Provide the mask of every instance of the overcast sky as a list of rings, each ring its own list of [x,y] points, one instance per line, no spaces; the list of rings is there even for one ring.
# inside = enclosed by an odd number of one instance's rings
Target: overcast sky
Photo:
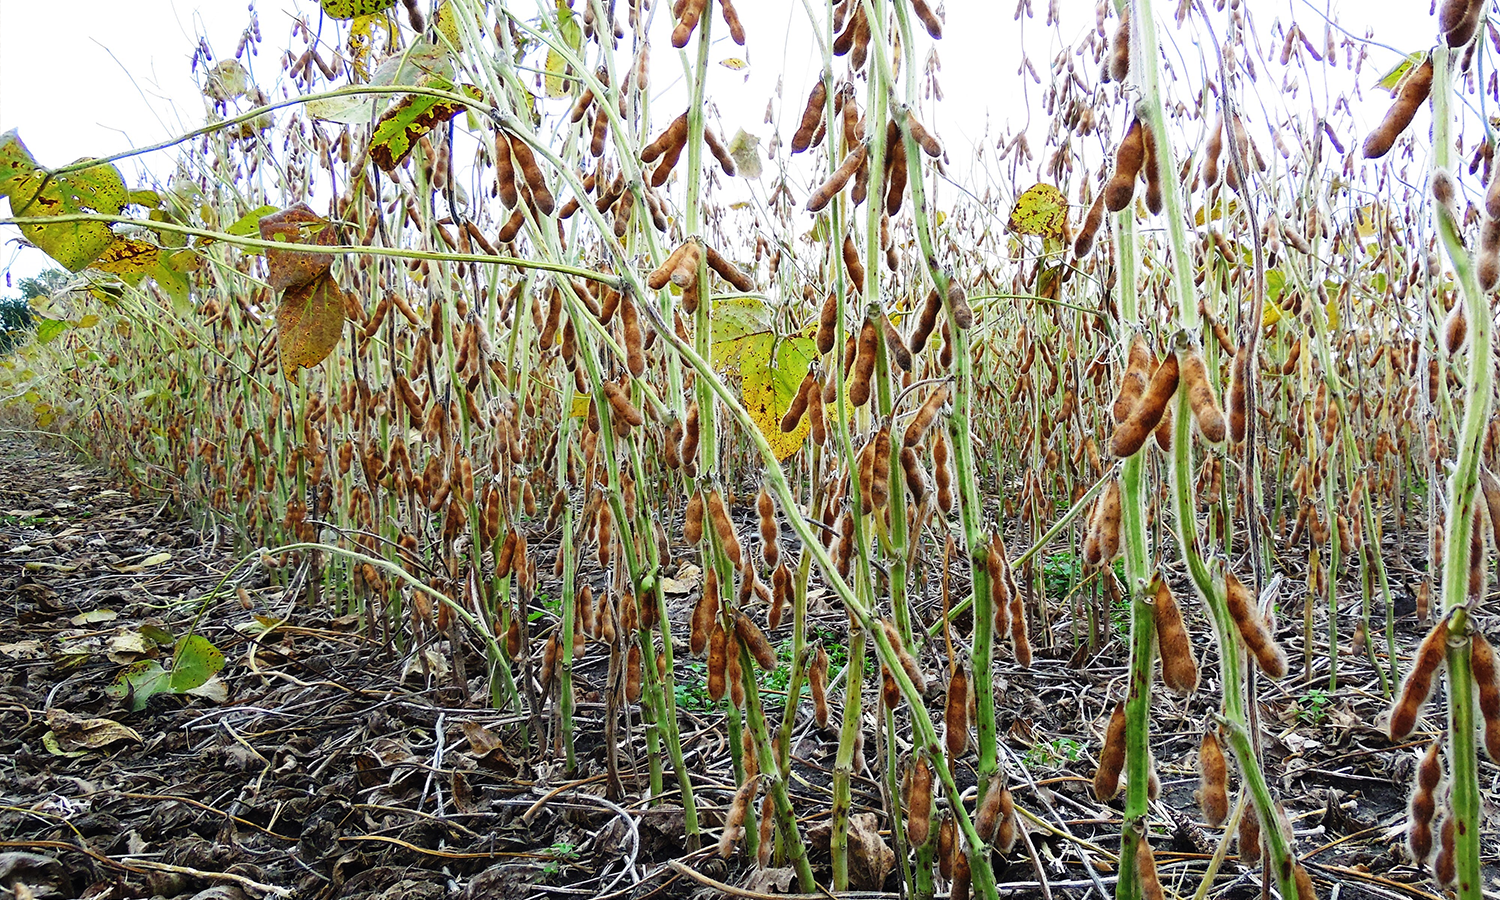
[[[85,155],[104,155],[159,141],[203,123],[204,108],[189,64],[201,33],[219,58],[231,57],[250,16],[246,4],[224,0],[60,0],[0,0],[0,132],[15,128],[42,165],[59,165]],[[1037,17],[1015,21],[1013,0],[947,0],[945,36],[938,44],[944,101],[935,121],[952,157],[961,159],[979,136],[1042,121],[1039,89],[1020,73],[1020,47],[1027,46],[1040,74],[1064,44],[1071,45],[1096,22],[1093,0],[1057,0],[1062,33],[1045,25],[1048,0],[1031,0]],[[709,88],[728,131],[741,127],[764,138],[769,129],[762,120],[779,78],[784,80],[789,105],[798,110],[819,69],[802,0],[739,0],[749,39],[748,53],[721,39],[713,58],[747,57],[748,70],[715,69]],[[1348,31],[1411,51],[1427,46],[1436,27],[1422,0],[1324,0],[1316,9],[1330,10]],[[279,76],[278,47],[286,46],[296,0],[258,0],[254,5],[264,37],[261,56],[244,59],[258,83],[272,86]],[[1319,23],[1307,0],[1240,0],[1255,11],[1257,30],[1266,34],[1277,19]],[[0,229],[0,270],[19,278],[35,273],[49,262],[36,251],[19,252],[14,228]],[[172,157],[161,153],[121,164],[128,182],[138,181],[143,167],[165,170]],[[1364,85],[1396,60],[1393,53],[1373,47]],[[666,90],[681,70],[659,63],[653,67],[656,90]],[[661,9],[654,24],[665,44],[667,10]],[[1173,0],[1156,0],[1161,13],[1169,16]],[[314,0],[302,0],[302,9],[315,10]],[[518,0],[519,8],[532,9],[531,0]],[[788,136],[796,121],[782,125]],[[1192,50],[1168,47],[1168,54]]]

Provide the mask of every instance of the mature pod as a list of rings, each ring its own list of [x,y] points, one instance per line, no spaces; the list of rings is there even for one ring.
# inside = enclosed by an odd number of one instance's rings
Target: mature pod
[[[888,619],[881,618],[881,625],[886,637],[896,654],[901,667],[913,684],[918,694],[926,692],[926,677],[915,659],[907,649],[896,626]]]
[[[700,436],[699,409],[696,400],[689,405],[684,426],[684,433],[680,449],[680,455],[684,472],[689,478],[695,477]]]
[[[659,290],[665,287],[669,281],[672,274],[677,268],[686,253],[689,246],[692,242],[684,242],[671,252],[660,266],[648,274],[646,281],[648,287],[653,290]]]
[[[757,511],[759,522],[763,559],[768,567],[775,567],[779,559],[779,546],[778,542],[779,530],[775,516],[774,502],[768,489],[763,485],[757,496]]]
[[[1227,763],[1215,729],[1206,729],[1200,745],[1199,765],[1200,769],[1200,786],[1195,795],[1208,825],[1219,828],[1228,816]]]
[[[830,660],[825,648],[819,644],[810,664],[808,676],[810,692],[814,708],[814,719],[819,729],[827,729],[830,719],[830,714],[827,693],[827,683]]]
[[[1111,407],[1111,417],[1117,425],[1124,422],[1146,391],[1151,374],[1153,363],[1148,342],[1144,335],[1137,333],[1132,339],[1128,353],[1127,365]]]
[[[1309,872],[1301,862],[1297,860],[1294,864],[1293,876],[1297,894],[1297,900],[1317,900],[1316,892]]]
[[[678,257],[676,265],[672,270],[669,277],[670,282],[685,290],[689,287],[697,285],[699,278],[699,270],[703,257],[703,245],[700,241],[693,239],[685,241],[682,255]]]
[[[827,424],[824,415],[824,409],[821,387],[815,383],[809,390],[807,414],[810,424],[809,434],[815,445],[824,446],[827,442]]]
[[[1486,750],[1492,760],[1500,764],[1500,673],[1497,669],[1496,655],[1493,647],[1482,633],[1474,629],[1471,633],[1470,660],[1471,671],[1475,681],[1479,707],[1483,720],[1484,738]]]
[[[922,352],[928,340],[936,326],[938,315],[942,308],[941,299],[935,288],[929,291],[919,315],[916,328],[913,333],[911,344],[911,350],[914,355]]]
[[[1008,787],[999,787],[998,792],[998,819],[994,836],[991,842],[993,847],[1004,854],[1010,854],[1019,836],[1020,825],[1016,816],[1013,796]]]
[[[627,368],[631,375],[638,378],[644,374],[646,365],[643,334],[636,305],[627,295],[620,303],[618,307],[621,319],[622,339],[627,353]]]
[[[634,427],[644,424],[644,416],[631,401],[623,388],[616,383],[607,381],[602,384],[602,389],[615,416],[627,426]]]
[[[744,684],[745,674],[743,670],[741,647],[737,631],[731,626],[725,633],[726,655],[725,673],[731,703],[738,709],[743,709],[745,702],[745,689]]]
[[[1156,138],[1149,125],[1143,122],[1141,126],[1142,142],[1144,153],[1142,170],[1146,183],[1145,203],[1148,211],[1154,216],[1162,212],[1164,201],[1160,170],[1157,157]]]
[[[1221,114],[1216,120],[1214,129],[1210,134],[1207,141],[1205,151],[1205,158],[1202,171],[1205,188],[1211,188],[1218,182],[1220,173],[1219,164],[1223,146],[1223,119]]]
[[[1184,354],[1178,353],[1181,384],[1186,389],[1188,402],[1199,431],[1205,439],[1214,444],[1223,442],[1227,430],[1225,418],[1213,393],[1206,364],[1200,349],[1194,347]]]
[[[703,532],[704,501],[701,491],[695,491],[688,501],[684,515],[684,541],[691,546],[695,546],[701,541]]]
[[[1197,688],[1199,677],[1198,666],[1181,611],[1169,586],[1158,573],[1149,589],[1153,595],[1152,610],[1158,641],[1162,667],[1162,681],[1169,689],[1181,695],[1189,694]]]
[[[1479,473],[1479,485],[1488,513],[1496,546],[1500,548],[1500,480],[1487,467],[1481,463]]]
[[[1494,290],[1500,283],[1500,220],[1486,215],[1482,220],[1479,242],[1476,254],[1476,273],[1481,289],[1486,292]],[[1492,179],[1492,184],[1500,179]]]
[[[1410,124],[1417,110],[1427,99],[1431,91],[1433,75],[1433,64],[1430,56],[1409,75],[1380,125],[1366,137],[1363,147],[1364,158],[1373,159],[1383,157],[1391,148],[1398,137]]]
[[[1162,421],[1169,402],[1177,390],[1180,371],[1176,353],[1169,353],[1162,361],[1150,378],[1144,393],[1124,421],[1117,424],[1111,439],[1111,451],[1116,457],[1125,458],[1133,455],[1140,450],[1146,439]]]
[[[707,690],[710,698],[716,702],[722,700],[725,694],[727,670],[727,635],[720,622],[715,617],[709,637],[707,664]]]
[[[695,656],[701,656],[708,647],[712,632],[719,615],[719,603],[717,577],[710,566],[702,591],[693,611],[690,630],[690,652]]]
[[[882,332],[888,349],[890,360],[900,369],[904,372],[913,372],[913,358],[899,332],[891,322],[888,316],[883,313],[880,315]]]
[[[1433,877],[1440,887],[1446,888],[1452,886],[1457,881],[1456,868],[1456,819],[1451,809],[1447,810],[1440,829],[1438,851],[1433,860]]]
[[[1111,41],[1109,62],[1106,72],[1109,79],[1122,84],[1128,79],[1130,63],[1130,19],[1127,7],[1119,22]]]
[[[1103,223],[1105,208],[1105,194],[1101,191],[1095,198],[1088,210],[1081,224],[1074,243],[1074,257],[1081,259],[1089,255],[1092,249],[1097,234]]]
[[[740,643],[749,649],[751,656],[760,667],[766,671],[774,671],[777,665],[776,654],[765,634],[750,618],[739,611],[735,611],[734,616],[735,631]]]
[[[1120,779],[1125,760],[1126,744],[1126,715],[1123,701],[1119,701],[1112,712],[1107,726],[1104,741],[1099,756],[1099,764],[1094,777],[1093,787],[1096,798],[1101,802],[1108,802],[1118,794]]]
[[[1287,658],[1281,647],[1277,644],[1257,606],[1255,596],[1237,577],[1232,570],[1226,570],[1226,606],[1247,648],[1255,659],[1258,666],[1267,676],[1277,680],[1287,674]]]
[[[1090,524],[1088,543],[1096,553],[1095,558],[1085,560],[1092,565],[1102,565],[1113,561],[1120,551],[1120,533],[1122,513],[1121,489],[1118,479],[1111,478],[1099,500]]]
[[[985,566],[990,588],[990,594],[994,618],[994,630],[996,634],[1003,634],[1011,628],[1010,588],[1004,563],[1004,547],[1000,532],[996,531],[991,534],[985,553]]]
[[[982,841],[989,842],[994,835],[1001,816],[1002,796],[1005,790],[1002,784],[1002,775],[997,773],[988,779],[983,794],[975,813],[975,829]]]
[[[495,160],[498,197],[505,209],[515,208],[519,198],[519,192],[515,178],[514,163],[512,158],[509,137],[501,130],[496,136],[495,145]]]
[[[1414,727],[1422,707],[1430,696],[1436,673],[1444,665],[1449,633],[1448,621],[1445,617],[1436,623],[1418,647],[1411,670],[1403,683],[1399,698],[1391,713],[1388,731],[1391,740],[1400,741],[1409,736]]]
[[[1240,864],[1248,867],[1259,863],[1262,857],[1261,826],[1258,812],[1254,804],[1247,804],[1242,813],[1237,834],[1238,854]]]
[[[640,160],[644,163],[650,163],[663,156],[681,147],[685,142],[688,135],[688,113],[684,112],[670,123],[657,138],[643,148]]]
[[[901,704],[902,696],[899,685],[895,680],[888,666],[882,663],[880,668],[881,672],[881,690],[882,702],[885,708],[894,710]]]
[[[974,323],[974,316],[966,295],[962,287],[955,278],[950,278],[947,291],[947,301],[952,322],[957,329],[966,330],[972,327]]]
[[[626,701],[632,703],[639,703],[642,692],[642,659],[640,643],[632,643],[627,655]]]
[[[502,579],[510,576],[513,570],[514,554],[518,539],[518,532],[512,527],[503,541],[495,558],[496,578]]]
[[[810,393],[818,390],[817,379],[811,368],[802,381],[796,394],[780,422],[780,428],[783,433],[793,433],[800,424],[808,406]]]
[[[886,423],[877,433],[871,443],[873,456],[871,478],[871,497],[873,505],[870,509],[877,510],[884,508],[889,500],[889,489],[891,446],[890,424]]]
[[[547,185],[545,177],[533,154],[529,145],[520,137],[510,135],[509,139],[515,163],[532,195],[532,200],[537,210],[544,215],[551,215],[554,211],[554,199]]]
[[[906,834],[909,846],[920,847],[926,843],[931,832],[931,819],[933,795],[932,773],[924,755],[917,752],[908,771],[904,807],[906,811]]]
[[[821,77],[810,93],[798,127],[791,141],[791,153],[803,152],[809,148],[822,120],[827,97],[827,84]]]
[[[912,496],[913,502],[919,506],[925,501],[929,488],[927,475],[917,455],[914,447],[903,447],[900,453],[900,461],[908,493]]]
[[[963,665],[958,665],[954,669],[949,681],[946,699],[944,729],[945,748],[950,760],[956,760],[961,757],[967,747],[969,739],[969,714],[970,692],[968,673]]]
[[[769,866],[775,846],[774,836],[775,832],[775,812],[774,795],[768,791],[763,797],[760,813],[759,828],[759,840],[757,854],[757,861],[760,868],[764,869]],[[727,2],[723,2],[722,8],[726,14],[732,9]],[[1316,898],[1310,897],[1306,900],[1316,900]]]
[[[1136,841],[1136,873],[1139,880],[1141,896],[1146,900],[1163,900],[1164,894],[1157,870],[1153,850],[1146,835],[1141,834]]]
[[[719,853],[721,857],[727,858],[733,853],[734,847],[744,832],[744,825],[750,804],[756,792],[758,778],[751,777],[746,779],[736,792],[726,815],[724,827],[719,846]],[[695,0],[687,0],[691,4]]]
[[[707,5],[706,0],[684,0],[681,5],[680,15],[671,35],[672,46],[680,50],[686,46],[698,24]]]
[[[1137,119],[1133,119],[1117,150],[1114,172],[1104,189],[1105,203],[1110,212],[1121,212],[1130,204],[1134,196],[1135,184],[1145,160],[1145,146],[1141,122]]]
[[[745,293],[754,291],[756,286],[753,279],[711,246],[704,244],[704,254],[709,267],[738,291]]]
[[[863,144],[859,144],[849,153],[830,177],[811,192],[806,205],[807,210],[814,213],[818,212],[828,205],[836,194],[844,188],[866,160],[869,148]]]
[[[1227,402],[1228,410],[1228,427],[1230,439],[1235,443],[1242,442],[1246,437],[1248,425],[1248,391],[1251,359],[1248,343],[1238,348],[1235,353],[1231,365],[1231,376]]]
[[[1433,826],[1436,814],[1437,790],[1443,774],[1439,742],[1435,741],[1429,745],[1418,767],[1417,778],[1408,805],[1409,819],[1407,833],[1407,845],[1414,862],[1419,866],[1424,865],[1433,852]]]
[[[772,583],[773,587],[772,600],[767,612],[768,620],[768,627],[774,630],[780,626],[785,607],[793,599],[793,578],[786,562],[782,561],[772,572]]]
[[[932,453],[933,451],[934,476],[937,492],[938,506],[943,513],[951,513],[954,503],[952,474],[949,464],[949,449],[945,435],[941,429],[934,433]]]
[[[948,393],[947,384],[944,382],[937,385],[928,396],[909,423],[903,435],[903,447],[916,447],[926,435],[935,420],[942,405],[947,399]]]
[[[1444,0],[1439,9],[1439,31],[1450,48],[1461,48],[1468,44],[1474,35],[1486,4],[1485,0]]]
[[[850,404],[856,408],[861,407],[870,399],[878,349],[879,334],[874,324],[867,316],[860,331],[855,359],[848,394]]]
[[[706,509],[711,522],[728,558],[737,570],[744,567],[743,553],[733,525],[722,497],[717,490],[710,490],[706,499]]]
[[[939,866],[939,874],[945,879],[954,879],[953,862],[957,841],[957,830],[955,822],[950,813],[944,812],[939,828],[937,842],[938,846],[936,854]],[[954,892],[950,891],[950,896],[955,896]]]

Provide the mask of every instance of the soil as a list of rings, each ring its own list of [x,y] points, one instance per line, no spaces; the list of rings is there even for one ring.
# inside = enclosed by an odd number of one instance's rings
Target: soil
[[[310,605],[303,579],[237,558],[226,529],[188,521],[169,498],[130,495],[74,452],[20,432],[0,434],[0,898],[460,898],[718,896],[721,881],[745,897],[796,890],[788,869],[761,869],[741,850],[724,860],[717,853],[719,826],[733,790],[723,715],[682,695],[683,744],[704,820],[706,847],[691,849],[672,787],[658,806],[647,803],[646,744],[638,719],[622,726],[618,743],[622,793],[609,797],[603,722],[604,654],[593,650],[578,667],[577,769],[568,773],[557,755],[532,751],[532,721],[490,709],[481,655],[465,652],[466,685],[456,687],[446,643],[431,640],[401,652],[366,640],[360,618],[337,610],[337,597]],[[1309,683],[1300,678],[1300,600],[1288,592],[1281,635],[1295,672],[1283,682],[1260,681],[1265,762],[1321,897],[1438,897],[1430,879],[1407,861],[1402,845],[1408,785],[1432,731],[1394,747],[1377,727],[1388,705],[1376,669],[1347,643],[1358,601],[1350,596],[1337,689],[1329,689],[1325,658]],[[997,678],[999,723],[1016,801],[1029,820],[1029,838],[995,864],[1005,896],[1028,897],[1082,897],[1094,891],[1089,864],[1112,893],[1108,855],[1119,848],[1119,802],[1099,804],[1089,791],[1104,722],[1124,680],[1124,647],[1116,638],[1095,654],[1073,648],[1065,620],[1051,623],[1063,646],[1040,646],[1031,670],[1021,670],[1004,651]],[[1203,826],[1193,797],[1202,724],[1217,706],[1216,662],[1201,615],[1189,614],[1205,682],[1190,699],[1163,693],[1153,703],[1154,747],[1163,793],[1152,809],[1158,865],[1169,891],[1188,896],[1198,887],[1224,832]],[[159,693],[139,711],[106,690],[131,663],[171,659],[173,643],[196,632],[223,652],[227,665],[209,684],[191,694]],[[792,789],[820,882],[827,884],[827,787],[838,735],[817,729],[804,702],[794,728]],[[1260,897],[1260,869],[1243,867],[1232,849],[1215,876],[1215,896]],[[1481,761],[1486,857],[1500,859],[1499,768]],[[867,776],[855,778],[854,811],[882,814],[881,786]],[[1410,610],[1397,610],[1403,663],[1423,632]],[[844,614],[824,609],[815,622],[833,645],[844,635]],[[896,896],[895,873],[856,897]],[[679,597],[672,614],[684,644],[689,602]],[[863,752],[878,772],[880,744],[871,739]],[[242,592],[217,586],[250,570]],[[930,620],[942,607],[935,595],[918,608]],[[1485,888],[1500,891],[1500,871],[1489,865]],[[928,702],[940,713],[942,690],[935,677]],[[920,661],[937,672],[940,641]],[[1432,706],[1422,728],[1441,728]]]

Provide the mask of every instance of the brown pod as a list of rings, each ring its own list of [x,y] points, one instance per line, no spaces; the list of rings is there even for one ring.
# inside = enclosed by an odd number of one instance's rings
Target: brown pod
[[[827,99],[827,84],[821,77],[810,92],[798,127],[791,140],[791,153],[801,153],[809,148],[822,120]]]
[[[1479,708],[1483,719],[1484,743],[1491,760],[1500,763],[1500,671],[1497,671],[1496,655],[1493,647],[1482,633],[1475,630],[1471,632],[1470,661],[1471,672],[1475,681]]]
[[[1449,630],[1447,619],[1441,619],[1433,627],[1418,647],[1411,670],[1403,683],[1399,698],[1391,713],[1388,732],[1392,741],[1401,741],[1410,735],[1423,706],[1431,694],[1435,675],[1445,662]]]
[[[1199,763],[1200,773],[1200,786],[1195,795],[1207,823],[1210,827],[1220,827],[1228,816],[1227,765],[1224,753],[1214,729],[1205,730],[1200,747]]]
[[[1216,120],[1214,130],[1210,133],[1206,144],[1204,161],[1202,173],[1205,188],[1212,188],[1219,180],[1219,163],[1223,146],[1223,119],[1221,114]]]
[[[910,847],[919,847],[926,844],[931,832],[931,819],[933,795],[932,773],[924,755],[917,754],[907,772],[907,779],[904,808],[906,812],[906,836]]]
[[[513,570],[514,555],[519,535],[513,527],[507,534],[495,558],[496,577],[501,579],[509,577]]]
[[[816,336],[819,355],[829,353],[833,348],[836,341],[839,309],[838,296],[836,292],[830,291],[827,295],[821,307],[819,325]]]
[[[515,163],[530,191],[535,208],[544,215],[551,215],[554,211],[554,199],[547,185],[545,177],[535,158],[529,145],[522,138],[512,135],[508,135]]]
[[[879,334],[873,322],[867,316],[860,331],[848,394],[850,404],[856,408],[861,407],[870,400],[872,392],[872,386],[878,348]]]
[[[626,351],[626,366],[631,375],[638,378],[644,374],[646,363],[644,352],[644,340],[638,312],[635,304],[629,297],[625,297],[619,305],[623,343]]]
[[[741,647],[737,634],[732,625],[725,633],[726,655],[725,675],[730,701],[737,709],[743,709],[745,700],[744,674]]]
[[[1014,798],[1008,787],[1000,787],[998,800],[999,812],[997,826],[991,845],[1005,855],[1012,851],[1019,836],[1020,827],[1015,811]]]
[[[644,424],[644,417],[631,401],[623,388],[614,382],[604,382],[601,388],[606,397],[614,414],[628,426],[635,427]]]
[[[1251,373],[1249,343],[1239,347],[1235,353],[1231,365],[1231,376],[1227,402],[1228,410],[1228,427],[1230,439],[1236,443],[1242,442],[1246,437],[1248,425],[1248,390]]]
[[[814,719],[819,729],[827,729],[830,719],[830,714],[827,691],[828,683],[829,658],[825,648],[820,643],[810,665],[808,675],[810,693],[814,708]]]
[[[743,26],[731,0],[719,0],[721,14],[729,31],[732,40],[739,46],[745,46],[746,38]],[[762,863],[762,868],[766,864]]]
[[[709,267],[740,292],[747,293],[755,290],[755,282],[730,261],[726,259],[712,247],[705,244],[704,251]]]
[[[989,778],[975,812],[975,828],[981,840],[988,843],[994,835],[1001,816],[1001,801],[1004,789],[1001,783],[1002,776],[998,773]]]
[[[647,286],[653,290],[660,290],[666,286],[688,248],[692,242],[684,242],[671,252],[662,264],[647,276]]]
[[[1122,16],[1111,40],[1109,64],[1106,73],[1109,79],[1122,84],[1128,79],[1130,64],[1130,22],[1128,8]]]
[[[700,435],[699,426],[699,410],[696,400],[689,405],[684,426],[684,433],[680,450],[684,473],[690,478],[695,476]]]
[[[495,145],[495,160],[498,197],[505,209],[512,209],[517,205],[519,194],[515,178],[514,164],[511,152],[509,137],[501,130],[496,136]]]
[[[911,344],[911,350],[914,355],[922,352],[937,323],[938,315],[942,308],[941,298],[934,287],[929,293],[920,312],[916,328],[913,333]]]
[[[985,554],[985,567],[989,583],[989,593],[993,608],[994,630],[996,634],[1005,634],[1010,628],[1010,602],[1009,585],[1006,579],[1006,571],[1004,563],[1004,549],[1001,536],[998,531],[991,534]]]
[[[1153,594],[1152,613],[1157,635],[1162,666],[1162,681],[1169,689],[1180,695],[1190,694],[1197,688],[1199,677],[1198,666],[1181,611],[1169,586],[1158,573],[1149,589]]]
[[[1238,853],[1240,863],[1248,867],[1260,863],[1262,856],[1261,827],[1258,811],[1252,803],[1244,808],[1237,833]]]
[[[1486,292],[1493,291],[1500,283],[1500,220],[1486,215],[1482,220],[1479,243],[1476,253],[1476,273],[1481,289]]]
[[[968,330],[974,323],[974,316],[963,289],[956,279],[950,279],[947,291],[947,302],[950,312],[950,317],[955,327],[961,330]]]
[[[913,447],[904,447],[900,454],[900,460],[907,489],[913,500],[917,505],[921,505],[927,496],[929,489],[927,475]]]
[[[774,568],[779,561],[779,528],[776,520],[774,501],[764,484],[757,496],[757,508],[762,548],[762,556],[767,566]]]
[[[691,546],[695,546],[701,541],[703,533],[704,502],[702,492],[695,491],[688,501],[684,515],[684,541]]]
[[[699,275],[699,267],[703,257],[702,249],[703,245],[697,240],[692,239],[685,241],[683,251],[670,275],[671,283],[685,289],[698,283]]]
[[[954,761],[961,757],[966,749],[969,741],[969,717],[970,691],[968,673],[963,665],[958,665],[954,669],[948,685],[946,700],[944,724],[944,734],[945,746],[950,761]]]
[[[1163,900],[1165,895],[1158,874],[1152,848],[1147,836],[1143,834],[1136,840],[1136,872],[1139,882],[1141,896],[1146,900]]]
[[[806,206],[807,211],[816,213],[826,207],[836,194],[844,188],[864,163],[867,157],[868,149],[866,145],[860,144],[852,149],[831,176],[810,193]]]
[[[1074,242],[1074,257],[1081,259],[1089,255],[1093,247],[1097,235],[1103,223],[1105,210],[1105,196],[1101,190],[1090,206],[1080,226]]]
[[[734,847],[743,835],[745,821],[747,817],[750,804],[756,792],[758,781],[758,777],[747,777],[744,783],[737,789],[725,818],[725,822],[719,845],[719,853],[721,857],[727,858],[733,853]],[[691,4],[695,0],[687,0]]]
[[[1431,855],[1434,841],[1433,826],[1436,814],[1437,790],[1443,774],[1439,742],[1435,741],[1429,745],[1418,767],[1417,778],[1408,805],[1407,845],[1414,862],[1419,866],[1425,864]]]
[[[1458,298],[1443,323],[1443,346],[1449,356],[1456,355],[1462,348],[1467,337],[1467,321],[1464,301]]]
[[[737,610],[734,615],[735,630],[740,642],[749,649],[751,656],[760,667],[766,671],[775,671],[777,664],[776,654],[765,634],[753,620]]]
[[[903,446],[909,448],[918,446],[934,422],[941,407],[947,400],[948,392],[946,381],[936,386],[928,396],[909,423],[903,435]]]
[[[681,49],[686,46],[698,24],[707,5],[707,0],[686,0],[682,5],[682,10],[671,36],[672,46],[677,49]]]
[[[891,322],[888,316],[881,312],[881,326],[891,362],[904,372],[913,372],[913,358],[899,332]]]
[[[1427,99],[1431,91],[1433,75],[1433,64],[1430,56],[1408,76],[1379,126],[1367,136],[1362,148],[1365,158],[1373,159],[1382,157],[1388,153],[1397,138],[1410,124],[1417,110]]]
[[[1457,881],[1456,866],[1456,820],[1451,809],[1447,810],[1440,829],[1438,850],[1432,864],[1433,877],[1439,886],[1447,889]]]
[[[772,577],[773,590],[771,603],[768,609],[768,627],[774,630],[780,626],[785,607],[792,601],[794,588],[792,574],[785,561],[784,561],[773,570]]]
[[[858,290],[863,290],[866,279],[866,270],[850,235],[846,235],[842,247],[842,258],[851,289]]]
[[[759,830],[759,841],[757,853],[757,861],[760,868],[765,869],[770,865],[772,853],[775,848],[774,836],[775,832],[775,807],[773,794],[767,792],[763,797],[760,813]],[[723,4],[721,8],[726,10],[726,16],[731,8],[726,0],[720,0]],[[1307,900],[1317,900],[1310,896]]]
[[[716,578],[711,567],[703,589],[694,609],[691,620],[690,637],[690,652],[695,656],[701,656],[708,647],[713,627],[718,618],[719,602]]]
[[[932,10],[925,0],[911,0],[912,10],[922,23],[925,29],[934,40],[942,39],[942,22]]]
[[[1154,216],[1162,212],[1164,200],[1156,147],[1156,139],[1154,133],[1146,123],[1142,123],[1142,142],[1144,153],[1142,170],[1146,183],[1145,203],[1148,211]]]
[[[871,477],[871,491],[872,509],[877,510],[884,508],[889,500],[889,490],[891,451],[891,437],[889,424],[885,424],[877,433],[871,443],[873,455]]]
[[[1227,424],[1212,389],[1206,364],[1201,351],[1195,347],[1183,354],[1179,352],[1180,377],[1182,385],[1187,392],[1187,397],[1194,421],[1203,437],[1211,443],[1222,443],[1227,433]]]
[[[662,133],[642,150],[641,159],[642,163],[650,163],[684,144],[688,134],[688,114],[684,112],[667,126]]]
[[[707,666],[707,690],[711,699],[717,702],[725,697],[727,660],[727,635],[720,622],[715,619],[709,636]]]
[[[824,446],[827,442],[827,430],[822,397],[822,390],[816,383],[810,388],[808,396],[807,416],[810,423],[809,433],[814,443],[819,446]]]
[[[1090,538],[1098,552],[1098,558],[1090,562],[1094,565],[1108,564],[1113,561],[1120,552],[1120,533],[1122,514],[1122,502],[1121,491],[1118,479],[1111,478],[1099,500],[1096,514],[1091,524]]]
[[[1302,349],[1302,342],[1299,337],[1293,344],[1288,353],[1288,357],[1281,366],[1280,373],[1284,376],[1289,376],[1295,372]]]
[[[1461,48],[1468,44],[1475,34],[1485,6],[1485,0],[1444,0],[1439,9],[1439,31],[1450,48]]]
[[[949,450],[946,438],[941,429],[934,433],[933,448],[934,479],[936,487],[938,506],[944,514],[951,513],[954,503],[952,472],[949,465]]]
[[[890,668],[881,663],[881,695],[883,705],[888,709],[894,710],[900,705],[902,698],[900,688],[891,673]]]
[[[1479,485],[1488,513],[1496,546],[1500,548],[1500,480],[1482,463],[1479,470]]]
[[[1111,417],[1117,425],[1124,422],[1146,391],[1154,364],[1148,342],[1143,334],[1136,334],[1132,339],[1127,358],[1127,365],[1111,407]]]
[[[937,842],[938,846],[936,854],[939,866],[939,874],[945,879],[953,879],[954,875],[953,863],[957,842],[957,829],[954,819],[949,813],[945,812],[939,827]],[[951,890],[949,896],[955,896]]]
[[[810,393],[818,391],[817,379],[814,372],[810,369],[801,384],[786,412],[780,422],[780,428],[783,433],[793,433],[800,424],[808,406]]]
[[[627,655],[626,700],[631,703],[639,703],[642,692],[642,657],[640,645],[632,642]]]
[[[719,139],[717,135],[711,128],[705,127],[703,134],[704,140],[711,153],[720,164],[721,168],[727,176],[733,176],[736,172],[736,166],[732,156],[728,153],[727,149]]]
[[[733,525],[721,495],[715,490],[710,490],[706,500],[706,511],[727,556],[737,569],[743,568],[744,563],[742,550]]]
[[[900,665],[919,694],[926,692],[926,678],[917,662],[907,649],[895,625],[888,619],[881,618],[881,624],[885,635],[896,654]]]
[[[1126,746],[1126,720],[1124,702],[1120,701],[1116,705],[1110,716],[1093,783],[1094,794],[1100,802],[1108,802],[1118,794],[1121,774],[1124,766]]]
[[[1144,163],[1145,147],[1140,119],[1133,119],[1116,152],[1115,170],[1104,189],[1105,203],[1109,212],[1121,212],[1130,204],[1134,196],[1136,180]]]
[[[1180,371],[1176,353],[1169,353],[1151,375],[1144,393],[1124,421],[1116,425],[1111,440],[1111,451],[1116,457],[1125,458],[1133,455],[1140,450],[1146,439],[1162,421],[1169,402],[1177,390]]]
[[[586,582],[578,588],[575,600],[575,605],[578,612],[578,618],[582,633],[591,638],[595,638],[599,636],[596,605],[594,600],[592,586]]]
[[[886,172],[888,181],[885,200],[885,211],[888,216],[896,216],[900,211],[906,190],[908,175],[908,161],[905,145],[893,121],[888,132],[888,144],[890,151]]]
[[[1237,577],[1232,570],[1225,569],[1226,605],[1243,641],[1262,672],[1274,679],[1280,679],[1287,674],[1287,658],[1281,647],[1275,642],[1265,619],[1259,611],[1254,595]]]

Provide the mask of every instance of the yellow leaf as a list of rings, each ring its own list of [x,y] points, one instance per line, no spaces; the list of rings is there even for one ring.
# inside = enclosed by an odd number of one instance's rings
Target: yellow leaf
[[[735,71],[743,70],[749,67],[749,63],[744,59],[737,57],[729,57],[720,61],[720,65]]]
[[[772,331],[743,336],[735,341],[737,352],[725,361],[727,369],[738,368],[742,402],[758,429],[766,439],[780,462],[797,453],[805,441],[811,425],[806,417],[790,435],[781,431],[780,422],[817,354],[815,340],[805,336],[778,338]]]
[[[1279,321],[1282,316],[1282,311],[1276,304],[1266,300],[1263,308],[1262,321],[1263,326],[1269,327],[1274,325]]]
[[[1038,183],[1023,193],[1017,200],[1011,212],[1007,228],[1014,233],[1031,235],[1058,240],[1063,239],[1067,209],[1067,202],[1060,190],[1051,184]]]

